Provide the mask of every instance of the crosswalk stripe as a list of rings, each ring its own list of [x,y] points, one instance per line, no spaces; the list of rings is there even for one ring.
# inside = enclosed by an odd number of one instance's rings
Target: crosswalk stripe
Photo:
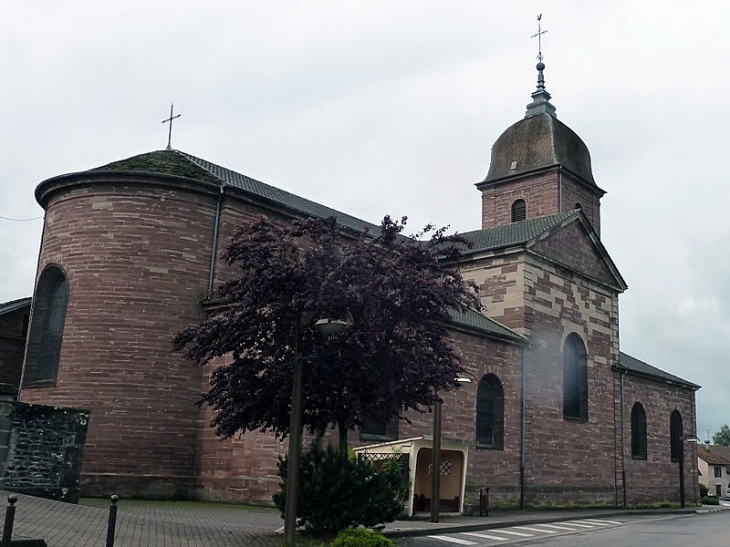
[[[500,529],[500,533],[511,535],[513,535],[523,537],[534,537],[534,534],[528,534],[520,532],[513,531]]]
[[[583,528],[592,528],[596,526],[596,525],[583,524],[575,521],[567,521],[569,522],[565,522],[561,523],[564,524],[568,526],[577,526]]]
[[[430,535],[429,538],[431,538],[445,541],[462,545],[477,545],[477,543],[475,542],[460,539],[444,535]]]
[[[516,526],[515,529],[537,532],[552,534],[557,532],[550,530],[542,529],[525,526]]]
[[[575,531],[575,529],[569,527],[551,524],[538,524],[538,526],[548,527],[554,529],[568,531]]]
[[[611,525],[620,525],[624,523],[617,521],[604,520],[604,519],[600,520],[592,519],[585,519],[584,518],[585,522],[591,523],[595,522],[596,523],[602,523]]]
[[[582,519],[579,521],[573,521],[576,522],[587,524],[605,526],[609,526],[609,524],[604,522],[587,520],[586,519]]]
[[[496,536],[486,534],[471,532],[465,532],[462,534],[481,538],[490,539],[496,541],[509,541],[509,539],[507,538]]]

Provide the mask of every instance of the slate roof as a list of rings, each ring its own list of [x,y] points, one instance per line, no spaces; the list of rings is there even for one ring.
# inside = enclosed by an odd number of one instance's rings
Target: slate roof
[[[469,309],[465,312],[451,311],[451,318],[454,324],[468,330],[477,331],[518,344],[527,344],[528,340],[521,335],[505,326],[473,309]]]
[[[378,233],[379,226],[365,221],[286,191],[178,150],[171,149],[151,152],[111,163],[91,170],[95,172],[129,172],[152,173],[183,177],[219,185],[223,185],[240,190],[277,206],[283,206],[294,212],[317,218],[335,217],[340,225],[358,232],[368,229],[372,233]]]
[[[579,210],[573,210],[554,215],[517,222],[459,234],[473,245],[467,252],[469,254],[501,248],[523,245],[539,236],[550,229],[558,226],[572,217],[576,217],[581,214]]]
[[[2,303],[0,303],[0,315],[1,315],[15,311],[24,307],[29,307],[32,301],[32,297],[26,297],[24,298],[18,299]]]
[[[627,354],[620,351],[619,360],[619,368],[625,369],[628,373],[646,377],[665,382],[671,384],[675,384],[694,389],[698,389],[702,386],[698,385],[666,372]]]

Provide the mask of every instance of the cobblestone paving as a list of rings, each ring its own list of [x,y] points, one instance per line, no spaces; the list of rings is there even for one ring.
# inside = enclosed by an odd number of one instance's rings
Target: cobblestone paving
[[[145,546],[164,547],[239,547],[244,545],[254,547],[278,547],[283,537],[279,530],[283,522],[277,510],[224,504],[185,502],[156,502],[119,500],[114,547],[141,547]],[[77,505],[18,495],[13,539],[34,538],[44,539],[49,547],[103,547],[106,541],[109,500],[84,500]],[[0,518],[4,519],[8,492],[0,492],[1,508]]]

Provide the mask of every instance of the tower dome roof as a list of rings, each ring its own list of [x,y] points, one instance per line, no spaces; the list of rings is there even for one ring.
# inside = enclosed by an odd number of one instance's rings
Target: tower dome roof
[[[592,174],[590,155],[587,147],[577,134],[551,114],[545,112],[528,116],[509,127],[496,141],[492,147],[490,167],[485,182],[494,181],[506,177],[541,168],[559,165],[569,170],[591,186],[597,187]]]
[[[543,70],[545,66],[542,61],[537,64],[538,82],[536,91],[532,93],[533,102],[528,105],[525,117],[505,130],[492,147],[490,168],[484,182],[486,183],[533,170],[558,165],[570,171],[588,185],[598,189],[592,174],[590,154],[586,145],[576,133],[557,119],[554,106],[550,102],[550,94],[545,90]]]

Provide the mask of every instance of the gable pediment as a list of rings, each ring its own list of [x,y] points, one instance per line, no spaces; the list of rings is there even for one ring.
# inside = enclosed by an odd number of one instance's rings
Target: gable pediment
[[[620,292],[624,291],[627,286],[615,265],[588,222],[582,214],[577,214],[548,230],[527,244],[527,249],[534,254],[545,258],[563,267],[608,286]]]

